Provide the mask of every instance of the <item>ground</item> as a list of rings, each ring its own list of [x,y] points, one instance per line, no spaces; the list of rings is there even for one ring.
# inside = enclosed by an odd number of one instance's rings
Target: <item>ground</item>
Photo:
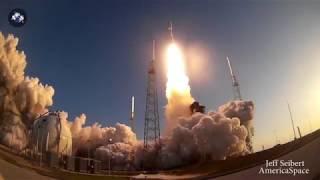
[[[279,159],[282,160],[305,161],[305,168],[310,168],[310,174],[306,175],[286,176],[272,175],[272,179],[288,179],[307,180],[320,180],[320,157],[318,153],[320,146],[320,130],[315,132],[295,141],[282,145],[278,145],[273,148],[260,152],[245,156],[227,160],[195,164],[189,167],[184,167],[167,171],[162,171],[157,174],[142,174],[131,177],[128,175],[115,175],[114,176],[82,174],[58,169],[53,169],[41,168],[36,164],[30,162],[12,152],[13,151],[1,145],[0,146],[0,180],[30,179],[41,180],[52,179],[81,180],[88,179],[92,180],[109,179],[127,179],[131,178],[138,179],[212,179],[216,178],[220,180],[249,179],[270,179],[270,175],[259,175],[258,173],[260,168],[265,166],[265,160]]]
[[[95,180],[111,180],[128,179],[128,177],[118,176],[117,175],[113,176],[97,175],[92,175],[76,173],[65,171],[51,169],[41,168],[36,164],[32,164],[28,161],[19,156],[18,156],[11,152],[11,150],[7,148],[0,144],[0,180],[19,180],[23,179],[28,180],[52,180],[56,179],[67,180],[88,180],[86,179]]]
[[[320,144],[320,137],[317,138],[317,139],[297,150],[289,153],[276,159],[283,160],[292,160],[296,162],[300,162],[303,161],[304,163],[304,167],[310,169],[310,174],[306,175],[298,175],[294,176],[282,175],[260,175],[258,174],[259,170],[261,167],[265,167],[265,164],[261,165],[235,173],[217,178],[217,180],[223,180],[246,179],[254,179],[265,180],[270,179],[271,176],[273,180],[280,180],[285,179],[289,177],[290,180],[320,180],[320,158],[319,154]]]
[[[46,176],[43,176],[32,170],[19,167],[6,161],[2,159],[0,159],[0,171],[1,177],[0,175],[0,180],[21,180],[23,177],[23,179],[46,180],[52,180],[54,179]]]
[[[243,157],[243,160],[229,161],[224,161],[213,163],[208,163],[201,165],[182,170],[183,173],[176,171],[175,173],[143,174],[138,175],[140,176],[135,176],[136,179],[213,179],[222,180],[253,179],[270,180],[268,179],[277,180],[289,179],[298,180],[320,180],[320,158],[319,154],[320,144],[320,132],[319,130],[311,136],[307,136],[294,142],[289,143],[285,145],[280,145],[273,148],[260,153],[256,153],[252,155],[247,157]],[[266,155],[269,157],[266,159],[291,160],[297,162],[304,161],[305,167],[310,169],[310,173],[307,175],[298,175],[294,176],[290,175],[263,175],[259,174],[259,170],[261,167],[265,167],[265,160],[259,161]],[[233,165],[231,164],[240,164],[251,159],[257,160],[256,164],[241,165],[237,168],[232,169]],[[270,153],[271,155],[275,154],[276,156],[269,158]],[[225,170],[224,167],[225,166],[231,170]],[[282,155],[278,156],[279,152]],[[223,168],[222,172],[220,168]],[[270,151],[271,153],[267,152]],[[236,167],[237,165],[233,166]]]

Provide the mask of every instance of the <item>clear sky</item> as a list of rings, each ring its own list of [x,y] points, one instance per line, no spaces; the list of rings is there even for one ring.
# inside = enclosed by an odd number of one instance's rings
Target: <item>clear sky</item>
[[[43,83],[53,85],[55,92],[53,110],[57,109],[68,111],[70,120],[81,113],[86,113],[89,125],[97,121],[103,125],[112,125],[117,122],[128,123],[130,112],[130,99],[133,94],[136,98],[136,124],[139,138],[143,137],[143,129],[147,67],[152,55],[152,39],[157,40],[157,46],[159,110],[163,127],[163,108],[166,104],[165,93],[165,70],[163,62],[163,55],[169,36],[167,29],[169,20],[173,21],[175,39],[183,49],[186,55],[192,95],[211,111],[232,98],[231,82],[224,56],[230,56],[235,72],[238,77],[244,99],[253,100],[256,106],[254,124],[255,128],[254,145],[256,150],[260,150],[262,145],[269,146],[275,143],[276,136],[283,142],[288,141],[293,134],[286,102],[287,99],[291,106],[296,125],[301,125],[302,135],[310,131],[310,124],[314,130],[320,126],[320,10],[320,2],[308,0],[304,1],[288,0],[251,1],[185,0],[113,0],[102,1],[86,0],[73,1],[51,0],[0,0],[0,31],[6,34],[13,33],[20,39],[19,48],[25,51],[28,63],[27,75],[39,77]],[[23,8],[28,14],[28,23],[22,29],[9,26],[7,19],[8,14],[12,8]]]

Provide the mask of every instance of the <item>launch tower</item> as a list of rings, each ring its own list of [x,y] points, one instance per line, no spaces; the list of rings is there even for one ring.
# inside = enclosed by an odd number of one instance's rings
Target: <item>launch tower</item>
[[[157,90],[156,83],[156,79],[155,58],[155,41],[153,41],[153,57],[148,70],[147,90],[146,103],[145,117],[144,134],[144,147],[147,148],[152,143],[159,143],[160,139],[160,129],[159,122],[158,103]]]

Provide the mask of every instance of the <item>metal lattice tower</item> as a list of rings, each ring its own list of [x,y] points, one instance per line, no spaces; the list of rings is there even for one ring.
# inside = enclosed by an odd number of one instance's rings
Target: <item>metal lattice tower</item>
[[[234,74],[231,64],[231,63],[228,57],[226,57],[229,68],[232,81],[232,85],[233,89],[234,100],[242,100],[242,97],[240,91],[240,85],[235,75]],[[249,151],[252,152],[253,152],[252,140],[253,132],[253,128],[247,127],[248,135],[246,139],[246,145]],[[242,122],[241,125],[243,125]]]
[[[232,84],[233,90],[234,100],[242,100],[241,94],[240,91],[240,86],[238,81],[235,75],[234,75],[230,61],[228,57],[226,57],[230,72],[230,73],[232,80]]]
[[[159,122],[158,103],[157,90],[156,83],[156,79],[155,58],[155,41],[153,41],[153,58],[150,64],[148,71],[147,93],[146,100],[145,120],[144,131],[144,147],[147,148],[150,144],[155,143],[159,143],[160,139],[160,129]]]

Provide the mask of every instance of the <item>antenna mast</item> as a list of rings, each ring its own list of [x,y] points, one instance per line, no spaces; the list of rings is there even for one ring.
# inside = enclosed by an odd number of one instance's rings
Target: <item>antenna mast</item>
[[[132,96],[131,101],[131,110],[130,123],[132,131],[135,132],[135,125],[134,121],[135,113],[135,106],[134,108],[135,105],[134,96]]]
[[[242,97],[240,91],[240,86],[238,81],[237,80],[236,76],[235,76],[232,68],[231,63],[228,56],[226,57],[228,65],[229,68],[232,81],[233,92],[234,96],[234,100],[242,100]]]
[[[288,102],[287,101],[288,108],[290,115],[292,126],[293,131],[294,135],[294,140],[296,140],[296,135],[294,123],[292,114],[290,106]]]

